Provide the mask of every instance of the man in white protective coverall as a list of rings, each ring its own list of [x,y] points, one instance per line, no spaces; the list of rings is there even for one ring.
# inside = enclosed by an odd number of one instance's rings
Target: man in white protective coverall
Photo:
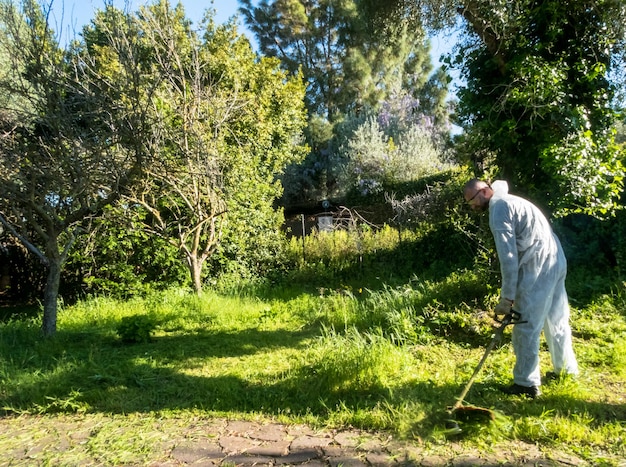
[[[474,211],[489,211],[489,225],[494,238],[500,264],[502,280],[500,300],[494,311],[497,318],[510,313],[513,308],[521,314],[520,323],[513,325],[512,342],[516,357],[513,384],[502,389],[505,393],[524,395],[534,398],[540,395],[541,379],[539,361],[540,336],[543,329],[549,349],[554,371],[547,374],[554,376],[566,374],[577,375],[578,368],[572,345],[571,329],[569,323],[569,307],[565,284],[567,263],[560,242],[541,210],[527,200],[508,193],[508,184],[504,181],[495,181],[491,186],[484,181],[473,179],[465,184],[464,197]]]

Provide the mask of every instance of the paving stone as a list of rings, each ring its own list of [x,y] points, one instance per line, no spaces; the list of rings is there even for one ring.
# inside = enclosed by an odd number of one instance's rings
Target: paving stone
[[[287,455],[289,451],[290,442],[286,440],[282,441],[272,442],[267,442],[262,444],[258,446],[254,446],[246,450],[247,454],[256,455],[278,457]]]
[[[479,463],[477,464],[471,464],[472,466],[476,465],[481,466],[496,466],[501,467],[502,462],[503,464],[503,459],[499,459],[495,457],[492,455],[481,455],[479,458]]]
[[[420,460],[418,465],[422,467],[439,467],[449,465],[447,461],[448,460],[441,456],[426,456]]]
[[[369,464],[373,467],[383,467],[392,465],[397,464],[396,460],[391,457],[387,454],[382,452],[371,452],[366,454],[365,458]]]
[[[7,460],[11,460],[16,461],[25,459],[26,455],[25,450],[22,448],[18,448],[7,451],[6,451],[2,453],[2,457],[3,457]]]
[[[194,463],[201,459],[211,459],[211,460],[224,457],[221,451],[218,451],[210,449],[200,448],[189,446],[177,446],[171,451],[170,457],[180,462],[187,463]]]
[[[222,447],[218,443],[216,440],[209,439],[205,439],[198,440],[180,440],[176,443],[172,440],[167,441],[171,446],[168,451],[172,451],[177,448],[186,448],[202,450],[209,453],[214,457],[223,457]]]
[[[260,426],[258,423],[246,421],[229,421],[227,427],[226,426],[227,431],[231,433],[235,433],[240,436],[246,436],[253,432],[258,431]]]
[[[356,454],[355,450],[350,448],[345,448],[341,446],[337,445],[329,445],[321,448],[324,455],[329,457],[333,457],[344,456],[348,452],[354,453],[355,456]]]
[[[289,438],[287,431],[282,425],[276,424],[270,424],[264,425],[258,427],[255,431],[250,434],[250,437],[264,441],[281,441]]]
[[[297,466],[316,467],[327,467],[328,465],[324,460],[318,459],[313,459],[300,464],[288,464],[286,465],[293,466]]]
[[[261,441],[251,439],[238,436],[222,436],[219,440],[220,445],[226,454],[230,455],[232,454],[245,452],[249,449],[260,445]]]
[[[83,429],[79,430],[71,431],[68,434],[71,440],[77,443],[85,443],[90,438],[91,434],[91,430]]]
[[[343,457],[333,457],[328,459],[328,463],[333,467],[368,467],[368,463],[357,457],[353,457],[345,456]]]
[[[585,461],[582,460],[570,455],[563,453],[555,453],[548,456],[550,460],[556,461],[558,463],[563,465],[576,466],[580,466],[585,465]],[[619,465],[622,467],[626,467],[626,460]]]
[[[485,466],[485,461],[478,457],[469,455],[470,456],[461,456],[454,459],[452,463],[453,467],[464,467]]]
[[[295,452],[291,451],[285,456],[275,459],[275,465],[297,465],[302,464],[306,462],[309,466],[309,462],[320,457],[322,453],[315,449],[303,449]]]
[[[49,436],[42,439],[37,440],[37,444],[30,446],[26,453],[25,457],[32,458],[36,458],[38,454],[42,452],[47,451],[53,447],[55,442],[55,437]]]
[[[337,465],[356,466],[367,465],[359,455],[353,448],[347,448],[337,445],[330,445],[321,449],[327,458],[328,462],[333,466]]]
[[[385,445],[388,440],[383,441],[379,438],[371,436],[367,436],[362,439],[360,445],[359,443],[358,449],[364,451],[376,451],[381,450],[381,447]]]
[[[248,456],[244,454],[240,454],[238,455],[228,456],[222,461],[228,465],[233,464],[239,467],[255,466],[260,467],[266,466],[271,467],[274,462],[273,458],[268,457],[254,456]]]
[[[194,422],[181,429],[184,437],[191,440],[207,438],[217,438],[224,432],[227,425],[226,421],[215,420],[215,421],[210,420],[202,421],[194,420]],[[160,431],[161,431],[167,434],[171,431],[171,427],[166,428],[160,427]]]
[[[407,461],[414,460],[418,460],[430,454],[430,453],[425,452],[425,450],[419,446],[411,445],[407,445],[402,448],[401,452],[403,458]],[[397,453],[401,450],[393,450],[390,448],[388,448],[388,452],[392,452]]]
[[[286,427],[287,434],[293,438],[301,436],[313,436],[317,433],[313,429],[307,426],[303,425],[290,425]]]
[[[291,443],[290,449],[292,450],[307,449],[317,447],[324,447],[328,445],[333,442],[333,439],[329,437],[317,437],[305,435],[294,439]]]
[[[224,432],[228,424],[228,420],[218,419],[203,419],[198,422],[198,427],[206,434],[212,435],[218,434]]]
[[[349,447],[356,447],[360,442],[360,433],[342,432],[338,432],[334,437],[335,442],[342,446]]]
[[[167,461],[158,461],[150,462],[147,467],[179,467],[181,463],[171,460]]]
[[[484,450],[469,449],[461,443],[449,443],[429,446],[418,440],[399,442],[378,433],[356,430],[315,430],[304,425],[286,426],[275,423],[264,424],[246,421],[241,422],[197,417],[190,420],[163,419],[148,427],[145,440],[150,443],[151,459],[145,460],[145,465],[150,467],[199,466],[204,467],[227,466],[310,467],[361,466],[378,467],[392,466],[399,467],[585,467],[589,464],[576,456],[557,451],[543,452],[540,444],[516,442],[497,443]],[[102,454],[94,454],[89,449],[90,441],[98,432],[98,427],[112,419],[100,416],[94,419],[74,417],[52,417],[48,420],[26,417],[28,421],[38,426],[35,430],[23,427],[22,419],[0,419],[0,443],[4,448],[0,453],[0,467],[12,465],[71,465],[76,467],[102,465]],[[626,463],[615,458],[615,465],[626,467]]]
[[[555,467],[558,465],[550,461],[544,460],[533,460],[527,459],[514,463],[515,467]]]

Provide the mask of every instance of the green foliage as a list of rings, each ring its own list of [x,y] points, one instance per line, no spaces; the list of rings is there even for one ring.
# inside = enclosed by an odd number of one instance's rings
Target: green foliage
[[[383,31],[377,31],[364,2],[352,0],[333,1],[319,0],[305,2],[300,0],[280,1],[265,0],[254,6],[250,0],[241,1],[245,21],[257,38],[262,52],[266,55],[279,57],[286,68],[294,72],[301,68],[309,87],[307,94],[307,107],[310,113],[322,116],[332,122],[342,115],[369,106],[374,107],[388,96],[402,88],[418,91],[422,90],[431,70],[424,34],[420,25],[398,22],[386,25]]]
[[[614,143],[612,135],[607,139],[596,141],[591,131],[571,135],[558,144],[546,148],[541,155],[542,164],[548,172],[555,174],[552,179],[561,197],[558,201],[553,200],[552,205],[560,216],[572,213],[584,213],[605,218],[613,213],[621,207],[618,196],[624,189],[624,171],[623,162],[626,158],[626,152]]]
[[[382,115],[376,118],[372,116],[364,119],[360,118],[356,128],[347,135],[341,135],[345,140],[337,155],[344,163],[334,169],[340,172],[337,177],[339,185],[347,192],[356,192],[362,196],[381,193],[388,190],[392,186],[420,179],[430,175],[444,171],[449,168],[444,151],[436,144],[436,135],[421,122],[406,124],[404,128],[394,128],[387,123],[381,124]],[[352,126],[346,122],[347,127]]]
[[[150,341],[157,324],[156,320],[152,317],[148,315],[137,315],[133,316],[124,316],[116,329],[118,335],[124,343],[145,343]]]
[[[298,74],[291,75],[279,70],[279,62],[275,59],[264,57],[257,60],[248,45],[236,41],[237,48],[241,49],[240,55],[233,54],[233,43],[228,30],[217,29],[214,34],[208,48],[214,58],[211,62],[212,74],[223,76],[227,82],[233,81],[232,91],[249,103],[242,115],[235,121],[226,135],[221,149],[225,155],[224,178],[224,191],[228,211],[223,240],[215,258],[211,259],[211,270],[219,274],[237,271],[254,275],[267,272],[280,263],[282,240],[280,229],[284,220],[282,212],[274,208],[275,200],[282,195],[282,186],[277,180],[289,164],[298,163],[304,156],[306,148],[302,144],[301,132],[305,122],[303,98],[304,88],[301,78]]]
[[[61,272],[76,240],[89,225],[89,221],[120,194],[137,175],[139,162],[144,154],[128,150],[128,128],[133,127],[133,133],[142,127],[144,114],[132,99],[112,105],[111,97],[139,83],[133,80],[125,89],[120,85],[123,80],[111,81],[98,74],[89,57],[72,48],[64,49],[56,41],[43,5],[36,1],[26,0],[21,2],[22,14],[12,4],[2,3],[0,22],[3,26],[0,45],[11,58],[11,71],[1,76],[0,89],[21,98],[9,103],[2,117],[3,133],[0,163],[0,217],[7,230],[46,265],[48,275],[43,296],[44,312],[42,326],[45,336],[56,332],[57,306]],[[136,73],[136,62],[126,68]]]
[[[460,90],[459,116],[466,125],[466,135],[462,137],[463,150],[476,166],[507,179],[514,186],[559,215],[576,212],[605,216],[615,210],[623,187],[623,150],[615,145],[612,129],[615,117],[614,87],[610,80],[612,66],[619,66],[618,56],[623,50],[624,28],[619,19],[626,13],[623,2],[608,0],[597,3],[584,0],[535,2],[520,0],[515,2],[473,2],[465,11],[469,34],[480,37],[480,42],[468,40],[458,51],[457,64],[462,64],[467,86]]]
[[[347,210],[335,214],[335,229],[331,232],[316,232],[303,238],[290,237],[286,262],[297,267],[288,274],[291,279],[302,285],[337,288],[338,284],[349,286],[354,290],[379,286],[381,282],[393,284],[396,280],[402,281],[415,275],[425,278],[441,278],[460,268],[471,268],[488,247],[484,245],[490,235],[483,225],[482,236],[478,235],[474,218],[469,216],[461,195],[462,186],[467,177],[466,170],[453,170],[394,186],[392,190],[405,197],[396,203],[393,199],[384,209],[372,203],[380,201],[380,197],[366,199],[370,208]],[[424,189],[426,196],[414,195]]]
[[[274,209],[274,202],[283,192],[277,180],[287,165],[299,162],[305,153],[301,135],[305,120],[303,96],[305,90],[300,74],[283,72],[277,59],[257,56],[243,35],[239,34],[234,23],[216,25],[210,13],[206,18],[201,32],[192,31],[180,6],[172,9],[167,1],[157,1],[142,9],[140,14],[130,16],[124,34],[131,46],[141,50],[141,82],[147,83],[137,98],[153,120],[144,130],[141,145],[152,148],[144,166],[145,179],[128,193],[126,203],[132,206],[140,205],[148,214],[136,220],[146,231],[179,249],[178,258],[188,267],[192,285],[199,294],[206,276],[205,265],[209,260],[213,274],[227,272],[234,267],[244,271],[266,261],[278,243],[278,231],[282,223],[282,214]],[[110,6],[85,33],[86,47],[96,49],[98,64],[105,70],[122,67],[126,50],[121,48],[114,33],[120,26],[116,19],[121,13]]]
[[[350,398],[350,394],[369,394],[370,398],[380,394],[388,395],[388,388],[393,387],[397,378],[402,378],[403,369],[410,365],[410,356],[400,350],[378,332],[362,333],[352,328],[341,332],[330,329],[324,329],[318,341],[311,348],[305,357],[311,366],[298,380],[297,389],[303,393],[304,397],[315,397],[326,392],[335,393],[341,397]],[[373,425],[380,423],[372,418]]]
[[[323,291],[327,307],[338,311],[326,318],[333,329],[338,331],[352,328],[365,333],[372,332],[378,333],[395,345],[423,345],[447,339],[463,342],[472,342],[481,341],[489,323],[484,313],[471,311],[488,309],[492,298],[489,292],[490,285],[484,278],[473,271],[464,270],[441,281],[425,281],[415,277],[407,283],[396,287],[383,286],[382,290],[366,290],[352,291],[348,289]]]
[[[143,227],[146,213],[140,209],[132,210],[119,206],[111,206],[104,210],[103,216],[94,222],[92,233],[79,239],[73,252],[69,257],[63,283],[60,290],[65,300],[86,295],[105,295],[119,298],[145,294],[151,290],[177,285],[185,285],[189,283],[189,274],[181,260],[179,250],[163,239],[155,235],[150,235]]]
[[[243,14],[249,29],[255,34],[263,54],[281,59],[282,66],[293,73],[301,72],[307,85],[305,98],[309,119],[306,135],[310,151],[305,160],[288,168],[282,180],[286,189],[282,201],[285,206],[317,202],[322,199],[344,195],[346,177],[336,179],[345,164],[339,149],[344,135],[339,127],[349,115],[360,115],[371,111],[375,114],[384,103],[399,95],[408,96],[419,104],[419,112],[435,120],[438,127],[447,132],[449,118],[446,104],[447,82],[443,72],[433,74],[424,33],[421,26],[404,21],[382,24],[373,21],[369,5],[360,0],[320,1],[304,1],[300,0],[251,2],[241,1]],[[411,163],[397,151],[395,159],[403,166]],[[351,185],[356,181],[352,173],[347,182]],[[395,169],[389,167],[387,174]]]
[[[462,231],[449,225],[439,224],[424,227],[418,232],[404,228],[396,228],[386,225],[379,229],[373,229],[362,225],[347,229],[338,229],[332,232],[315,233],[304,238],[304,247],[301,238],[292,237],[289,242],[287,253],[287,264],[295,264],[296,268],[287,273],[291,281],[310,287],[336,288],[340,285],[347,287],[352,291],[365,288],[379,287],[381,283],[393,283],[405,280],[416,273],[421,277],[441,278],[458,268],[469,267],[473,264],[475,253],[473,244]]]

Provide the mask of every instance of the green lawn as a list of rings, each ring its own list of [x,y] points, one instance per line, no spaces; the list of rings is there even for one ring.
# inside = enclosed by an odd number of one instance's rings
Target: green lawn
[[[399,438],[446,442],[446,408],[452,405],[478,363],[492,332],[488,314],[462,302],[455,307],[445,301],[472,274],[465,274],[453,284],[410,282],[400,287],[378,290],[336,291],[228,294],[206,292],[202,299],[179,290],[156,293],[147,298],[121,301],[96,297],[61,309],[56,338],[41,340],[38,320],[28,318],[0,323],[0,394],[4,416],[46,414],[141,414],[143,418],[211,416],[246,419],[265,418],[287,423],[306,423],[321,427],[354,427],[389,431]],[[478,446],[509,439],[539,443],[573,453],[596,465],[616,465],[626,454],[624,443],[626,412],[626,323],[621,296],[603,297],[573,312],[575,347],[582,371],[579,378],[546,383],[543,396],[535,401],[501,394],[497,386],[508,383],[514,359],[507,332],[502,346],[493,351],[465,401],[496,410],[496,422],[481,421],[462,423],[464,442]],[[544,347],[541,360],[547,365],[550,359]],[[142,331],[151,331],[149,340],[142,340]]]

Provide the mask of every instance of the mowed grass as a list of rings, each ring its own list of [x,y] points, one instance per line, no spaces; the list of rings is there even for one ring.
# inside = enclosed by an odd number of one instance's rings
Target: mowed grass
[[[444,444],[450,435],[446,430],[447,408],[452,405],[472,373],[490,339],[492,322],[486,313],[475,306],[442,298],[441,290],[461,290],[477,278],[468,271],[448,279],[446,284],[413,280],[402,286],[370,290],[252,292],[233,294],[206,292],[201,298],[178,289],[124,301],[96,297],[61,309],[55,339],[42,340],[39,319],[16,319],[0,324],[0,402],[4,417],[62,414],[83,417],[106,415],[129,417],[127,439],[141,439],[142,426],[170,418],[225,417],[232,419],[267,419],[287,423],[306,423],[320,427],[354,427],[389,431],[397,437]],[[573,312],[576,350],[582,371],[580,377],[545,383],[542,397],[533,401],[501,394],[497,386],[509,383],[514,359],[507,330],[503,344],[492,352],[465,402],[495,410],[496,421],[461,421],[463,442],[480,447],[511,438],[569,451],[596,465],[617,465],[626,455],[626,324],[623,299],[617,294],[601,298]],[[142,316],[152,328],[148,341],[129,342],[119,336],[120,323]],[[542,348],[543,372],[550,370],[546,346]],[[17,441],[0,436],[0,446],[9,447]]]

